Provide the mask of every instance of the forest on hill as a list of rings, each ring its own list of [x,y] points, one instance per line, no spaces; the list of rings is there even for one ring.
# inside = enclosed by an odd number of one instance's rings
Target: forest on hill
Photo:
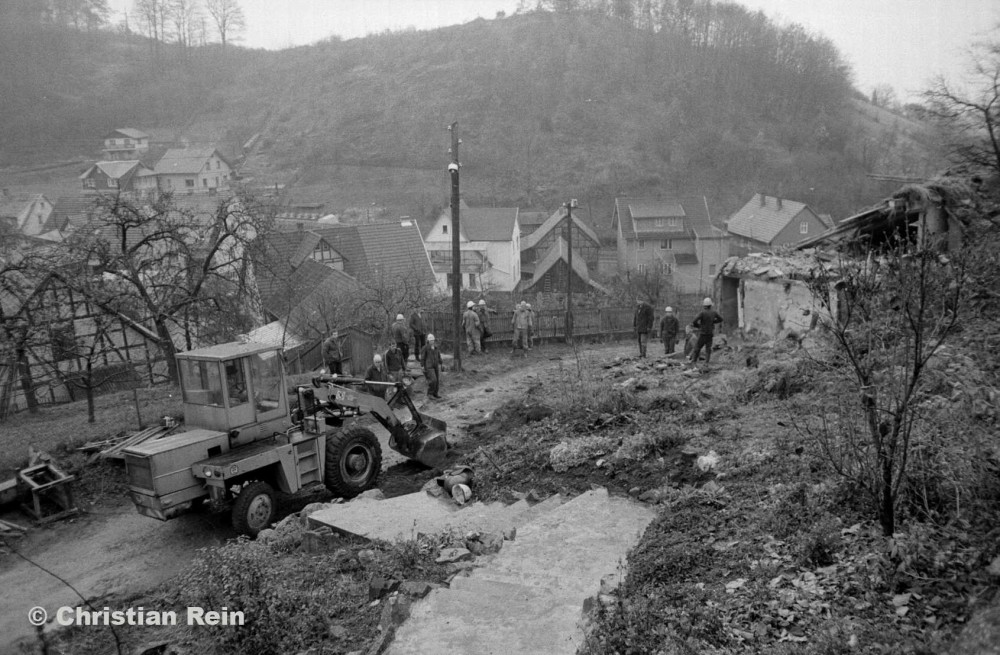
[[[536,10],[436,30],[389,33],[274,52],[161,40],[81,22],[44,20],[22,10],[26,0],[0,1],[0,58],[9,63],[0,72],[0,108],[6,120],[0,130],[0,166],[20,165],[93,154],[106,131],[125,125],[185,138],[212,138],[234,155],[248,138],[259,133],[259,153],[300,185],[372,185],[358,196],[385,195],[384,178],[365,179],[359,168],[417,173],[393,192],[426,212],[444,201],[449,124],[457,120],[462,138],[463,194],[470,203],[546,207],[572,196],[601,207],[618,195],[706,195],[715,216],[728,214],[756,191],[797,199],[840,218],[886,193],[867,173],[921,175],[937,169],[930,130],[897,115],[867,111],[834,44],[797,26],[781,26],[739,5],[698,0],[664,0],[655,15],[622,9],[649,3],[591,3],[591,9]]]

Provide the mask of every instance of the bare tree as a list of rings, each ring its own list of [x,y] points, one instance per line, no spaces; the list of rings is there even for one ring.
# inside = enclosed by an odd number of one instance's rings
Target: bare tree
[[[246,23],[242,8],[236,0],[205,0],[205,7],[215,24],[224,49],[228,42],[236,39],[246,28]]]
[[[923,95],[930,116],[936,119],[946,133],[952,155],[958,161],[985,167],[995,172],[1000,172],[1000,42],[978,45],[972,55],[971,85],[969,89],[962,88],[939,76]]]
[[[929,362],[956,330],[967,304],[965,252],[949,257],[911,244],[903,237],[883,256],[872,255],[860,262],[842,262],[840,266],[819,276],[812,285],[814,296],[828,311],[822,322],[837,346],[838,366],[853,382],[854,400],[845,400],[832,417],[825,414],[819,417],[820,427],[813,434],[838,473],[860,487],[871,499],[885,536],[895,533],[898,504],[905,485],[913,440],[928,426],[918,407],[926,398],[926,374]]]
[[[169,16],[173,26],[174,37],[180,46],[189,47],[194,44],[200,20],[200,7],[197,0],[169,0]]]
[[[169,193],[147,203],[119,195],[102,199],[99,215],[67,245],[69,261],[87,265],[99,281],[79,279],[76,284],[88,284],[91,292],[115,299],[121,310],[153,324],[172,380],[176,382],[175,338],[182,339],[189,348],[200,339],[221,340],[247,330],[259,311],[251,264],[253,253],[273,227],[273,211],[244,193],[218,201],[213,212],[200,212],[178,208]]]

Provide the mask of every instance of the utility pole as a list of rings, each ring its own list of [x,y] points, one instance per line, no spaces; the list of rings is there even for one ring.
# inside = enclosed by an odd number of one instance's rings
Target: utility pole
[[[459,146],[461,142],[458,137],[457,122],[453,122],[448,128],[451,133],[451,162],[448,167],[450,173],[452,186],[451,201],[452,259],[452,283],[454,350],[454,370],[461,371],[462,367],[461,355],[462,341],[460,337],[461,331],[461,290],[462,286],[460,238],[460,210],[459,203],[460,199],[459,174],[460,165],[459,158]]]
[[[567,277],[566,300],[565,334],[566,344],[571,343],[573,336],[572,296],[573,278],[573,259],[572,236],[573,232],[572,211],[577,205],[577,200],[573,199],[564,204],[566,208],[567,234]]]

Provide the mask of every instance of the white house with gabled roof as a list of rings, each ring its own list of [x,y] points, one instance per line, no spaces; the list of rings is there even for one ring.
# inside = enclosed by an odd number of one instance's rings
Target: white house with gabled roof
[[[519,211],[517,207],[507,208],[471,208],[462,201],[459,214],[459,232],[461,256],[462,288],[484,291],[492,290],[513,291],[521,277]],[[434,221],[422,229],[425,246],[430,257],[436,280],[435,288],[442,291],[452,287],[452,244],[453,224],[450,206]]]
[[[215,147],[208,147],[169,149],[153,168],[161,191],[171,191],[177,194],[213,193],[221,189],[228,188],[231,175],[231,164]]]

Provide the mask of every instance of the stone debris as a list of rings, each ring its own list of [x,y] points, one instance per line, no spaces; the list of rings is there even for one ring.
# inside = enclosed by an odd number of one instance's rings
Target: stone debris
[[[715,468],[720,459],[718,454],[714,450],[710,450],[707,454],[699,456],[696,461],[696,466],[700,471],[705,472],[709,471]]]
[[[440,564],[458,562],[470,560],[473,556],[472,552],[466,548],[447,548],[442,549],[438,557],[435,561]]]
[[[416,599],[423,598],[432,590],[436,588],[441,588],[441,585],[424,581],[405,581],[400,584],[398,590],[400,593]]]
[[[549,454],[549,462],[555,472],[564,472],[571,468],[588,462],[596,457],[600,457],[614,451],[617,446],[617,440],[610,437],[597,435],[590,435],[567,441],[563,441],[551,448]]]
[[[369,601],[380,599],[399,589],[401,583],[399,580],[387,579],[373,574],[369,581],[368,592],[368,597]]]

